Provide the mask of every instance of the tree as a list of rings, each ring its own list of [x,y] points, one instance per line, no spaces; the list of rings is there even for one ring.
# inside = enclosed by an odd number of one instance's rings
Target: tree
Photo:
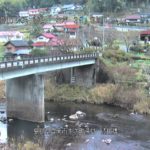
[[[45,22],[43,15],[39,14],[41,15],[35,16],[27,23],[31,26],[31,30],[30,33],[31,37],[35,37],[41,34],[42,32],[42,27]]]
[[[120,32],[120,38],[122,42],[123,42],[126,47],[127,53],[129,50],[131,45],[133,45],[133,43],[137,38],[139,34],[138,32],[134,31],[129,31],[127,32]]]
[[[58,0],[54,1],[56,0],[25,0],[24,5],[25,7],[30,8],[39,8],[46,7],[50,7],[58,2]]]

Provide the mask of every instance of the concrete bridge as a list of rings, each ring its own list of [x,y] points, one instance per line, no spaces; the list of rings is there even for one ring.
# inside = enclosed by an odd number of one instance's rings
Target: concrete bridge
[[[74,80],[75,84],[81,85],[88,86],[88,87],[95,83],[96,79],[96,67],[97,53],[92,53],[90,54],[77,54],[57,56],[49,57],[49,56],[37,58],[31,58],[19,60],[15,60],[4,62],[0,62],[0,80],[6,80],[6,89],[7,107],[7,111],[8,117],[13,117],[25,120],[36,122],[43,122],[45,117],[44,100],[44,73],[46,72],[70,68],[70,81]]]

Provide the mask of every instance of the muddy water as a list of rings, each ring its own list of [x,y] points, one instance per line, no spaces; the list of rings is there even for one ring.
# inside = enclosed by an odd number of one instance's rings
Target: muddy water
[[[51,149],[60,150],[120,150],[150,150],[150,116],[145,116],[137,114],[131,114],[125,110],[111,106],[101,105],[102,106],[85,104],[65,103],[58,103],[50,102],[45,104],[46,106],[46,111],[45,115],[46,120],[44,124],[37,124],[29,122],[17,120],[12,121],[8,125],[8,137],[18,139],[23,134],[24,139],[30,141],[36,141],[38,137],[41,139],[44,146],[46,150],[53,150]],[[79,110],[86,113],[86,116],[75,121],[69,119],[69,115],[73,114]]]

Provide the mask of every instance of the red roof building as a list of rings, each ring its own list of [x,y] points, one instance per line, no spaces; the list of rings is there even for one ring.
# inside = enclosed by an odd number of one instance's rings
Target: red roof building
[[[147,42],[150,41],[150,30],[148,30],[140,32],[140,40],[143,41]]]
[[[139,34],[142,35],[150,35],[150,30],[145,30],[147,31],[143,31]]]
[[[42,35],[47,38],[50,39],[56,38],[56,36],[50,33],[43,33]]]
[[[78,29],[80,26],[76,24],[68,24],[63,26],[65,27],[63,28],[70,29]]]
[[[57,47],[63,45],[64,42],[62,42],[64,41],[56,38],[52,39],[51,41],[47,42],[39,42],[41,41],[33,43],[32,46],[35,47],[41,48],[42,47]]]
[[[129,15],[131,16],[127,16],[125,19],[125,22],[129,23],[133,22],[131,23],[140,23],[141,21],[141,16],[139,15]]]
[[[56,36],[50,33],[45,33],[41,34],[41,35],[37,37],[36,41],[39,42],[48,42],[54,38],[58,38]]]

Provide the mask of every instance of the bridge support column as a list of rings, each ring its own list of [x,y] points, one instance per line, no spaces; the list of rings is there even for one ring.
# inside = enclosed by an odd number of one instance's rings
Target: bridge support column
[[[93,86],[96,82],[96,65],[85,65],[87,66],[83,66],[74,68],[75,84],[76,84],[80,86],[90,87]]]
[[[44,79],[43,75],[28,75],[30,76],[21,77],[7,80],[6,83],[6,89],[7,107],[7,111],[8,117],[12,117],[24,120],[36,122],[43,122],[45,117],[44,116],[45,112],[44,107]]]

